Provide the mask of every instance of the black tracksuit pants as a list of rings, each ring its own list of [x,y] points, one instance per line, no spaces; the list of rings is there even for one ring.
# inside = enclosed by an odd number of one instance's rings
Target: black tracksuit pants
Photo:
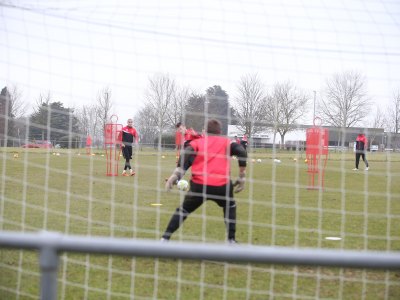
[[[226,185],[220,186],[205,186],[201,184],[197,184],[191,181],[190,184],[190,189],[184,198],[184,200],[180,207],[178,207],[172,216],[165,232],[162,238],[169,239],[174,232],[178,229],[188,216],[205,202],[205,201],[210,200],[214,201],[222,209],[227,232],[228,239],[235,239],[236,225],[236,204],[233,195],[233,189],[232,182]]]

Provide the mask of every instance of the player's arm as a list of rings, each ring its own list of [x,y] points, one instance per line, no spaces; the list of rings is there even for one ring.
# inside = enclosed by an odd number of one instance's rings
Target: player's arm
[[[246,168],[247,164],[247,152],[243,146],[238,143],[234,142],[232,142],[230,148],[231,152],[231,156],[235,156],[239,159],[238,160],[239,167],[243,167]]]
[[[119,134],[118,140],[121,142],[121,146],[122,148],[125,147],[124,141],[125,142],[124,138],[125,134],[123,130],[122,128],[122,130]]]
[[[139,141],[139,136],[137,131],[135,129],[135,133],[134,136],[136,145],[138,145]]]
[[[237,193],[243,190],[245,185],[245,180],[247,161],[247,152],[242,145],[234,142],[232,143],[231,144],[231,154],[232,156],[236,156],[238,159],[239,171],[239,175],[237,179],[233,185],[237,188],[235,188],[234,192]]]
[[[183,160],[179,159],[177,165],[178,169],[180,167],[185,171],[187,171],[191,166],[193,162],[196,155],[195,156],[195,151],[193,147],[189,144],[188,146],[184,148],[181,152],[181,157],[183,157]]]
[[[189,145],[183,149],[181,153],[181,157],[183,157],[183,161],[181,166],[181,159],[178,160],[177,166],[171,175],[167,180],[165,186],[165,188],[167,191],[173,188],[171,187],[178,182],[184,175],[185,173],[191,166],[195,156],[195,152],[192,146]]]
[[[117,135],[116,140],[118,144],[121,143],[122,145],[122,131],[123,130],[119,131]]]

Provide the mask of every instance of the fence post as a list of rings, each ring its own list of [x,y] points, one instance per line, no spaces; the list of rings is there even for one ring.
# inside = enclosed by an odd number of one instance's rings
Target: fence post
[[[43,247],[40,248],[39,260],[41,272],[40,295],[40,300],[57,300],[57,275],[59,260],[58,254],[55,245],[50,243],[46,243]],[[51,239],[51,236],[48,237]]]

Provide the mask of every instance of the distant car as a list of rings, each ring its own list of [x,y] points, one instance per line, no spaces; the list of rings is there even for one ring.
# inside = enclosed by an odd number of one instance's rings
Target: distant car
[[[379,146],[377,145],[371,145],[370,150],[370,152],[377,152],[379,150]]]
[[[43,148],[48,149],[53,148],[53,147],[50,141],[43,140],[45,141],[38,141],[26,144],[21,147],[26,148]]]

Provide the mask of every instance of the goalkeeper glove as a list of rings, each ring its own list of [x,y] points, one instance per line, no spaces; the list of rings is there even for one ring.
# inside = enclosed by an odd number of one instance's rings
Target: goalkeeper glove
[[[242,192],[240,191],[244,190],[245,184],[245,173],[240,173],[238,178],[237,179],[234,183],[233,186],[236,187],[234,190],[235,193]]]
[[[184,176],[185,172],[181,167],[177,167],[173,172],[169,178],[167,180],[165,185],[165,189],[168,191],[172,189],[173,185],[176,185],[179,180]]]

